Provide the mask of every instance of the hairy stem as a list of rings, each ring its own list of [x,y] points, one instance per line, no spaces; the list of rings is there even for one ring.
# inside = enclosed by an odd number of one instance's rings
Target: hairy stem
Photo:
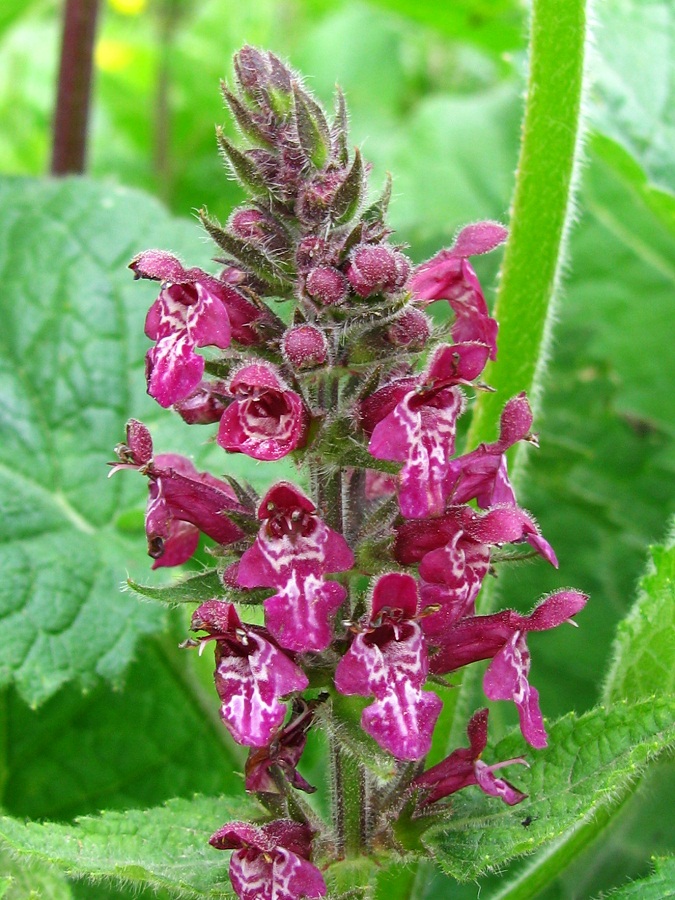
[[[54,118],[51,169],[52,175],[79,174],[83,172],[85,167],[91,87],[92,81],[94,44],[99,5],[99,0],[66,0],[64,11],[59,74],[56,105]]]
[[[499,361],[488,364],[483,377],[496,391],[478,396],[467,440],[468,448],[495,437],[500,412],[507,400],[525,390],[537,403],[549,345],[554,301],[564,262],[566,240],[573,214],[575,177],[581,150],[581,118],[586,27],[585,0],[533,0],[529,52],[529,73],[522,139],[510,219],[510,236],[505,250],[495,311],[499,326]],[[520,443],[511,462],[512,478],[516,478],[523,463]]]

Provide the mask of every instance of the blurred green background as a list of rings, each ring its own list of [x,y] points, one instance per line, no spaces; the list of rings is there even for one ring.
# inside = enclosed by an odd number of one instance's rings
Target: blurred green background
[[[560,293],[546,386],[536,422],[542,449],[532,454],[520,501],[534,513],[561,560],[557,573],[537,563],[500,573],[501,602],[527,611],[543,592],[572,584],[592,595],[579,630],[532,636],[533,674],[546,716],[590,708],[596,701],[616,625],[631,605],[648,544],[660,541],[675,507],[675,358],[671,348],[675,322],[675,78],[671,48],[675,45],[675,11],[666,0],[606,0],[597,4],[586,101],[587,137],[565,279]],[[214,125],[221,122],[232,133],[218,94],[218,79],[230,77],[232,53],[246,41],[276,51],[304,74],[319,98],[329,105],[336,82],[344,88],[351,113],[352,137],[373,165],[372,187],[379,188],[388,170],[395,176],[391,222],[417,262],[448,245],[459,226],[485,217],[508,221],[525,84],[527,9],[514,0],[381,0],[369,3],[352,0],[109,0],[101,5],[88,168],[93,178],[146,190],[182,219],[203,205],[223,220],[243,195],[227,178],[216,151]],[[47,172],[59,45],[59,4],[45,0],[2,0],[0,26],[0,174],[38,176]],[[549,898],[584,898],[646,871],[649,855],[669,849],[666,785],[675,781],[665,764],[626,810],[610,835],[577,862],[545,896]],[[45,760],[17,750],[5,804],[8,813],[66,819],[101,808],[157,802],[207,786],[176,783],[175,774],[116,791],[68,796],[51,805],[26,787]],[[53,727],[52,715],[85,733],[98,704],[82,712],[78,691],[68,687],[35,713],[10,694],[14,719],[30,738]],[[498,258],[477,261],[489,299],[493,298]],[[126,716],[123,697],[102,684],[96,690],[102,704]],[[447,887],[430,879],[416,888],[418,900],[446,896]],[[499,705],[493,710],[494,725],[504,728],[515,720]],[[139,531],[139,557],[132,576],[148,581]],[[457,898],[478,897],[478,885],[452,889]],[[77,897],[108,896],[81,886],[70,886]],[[127,693],[144,677],[134,667],[127,680]],[[55,762],[48,779],[57,778],[63,772]],[[258,468],[245,473],[260,485]],[[480,896],[491,897],[489,878]]]

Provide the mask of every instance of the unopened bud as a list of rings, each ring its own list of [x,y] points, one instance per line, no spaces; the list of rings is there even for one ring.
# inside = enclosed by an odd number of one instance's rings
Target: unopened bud
[[[420,349],[424,347],[431,333],[431,327],[428,317],[421,311],[412,307],[407,307],[390,326],[387,331],[387,339],[391,344],[412,349]]]
[[[229,226],[233,233],[244,240],[263,241],[267,236],[267,225],[264,214],[255,208],[242,208],[235,211],[231,217],[229,222]]]
[[[397,270],[396,259],[397,254],[391,248],[381,245],[362,244],[355,249],[346,270],[347,277],[355,292],[364,298],[374,294],[395,289],[398,282],[399,274]]]
[[[320,304],[330,306],[339,304],[346,299],[348,292],[348,286],[347,281],[340,271],[332,267],[319,267],[310,271],[306,279],[305,288],[306,292]]]
[[[295,369],[308,369],[322,364],[327,360],[328,344],[326,337],[322,331],[311,325],[293,326],[284,333],[282,344],[284,355]]]

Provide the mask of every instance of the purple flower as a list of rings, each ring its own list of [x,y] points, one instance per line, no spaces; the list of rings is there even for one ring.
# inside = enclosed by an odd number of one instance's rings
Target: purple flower
[[[193,631],[204,630],[209,636],[198,640],[201,645],[214,639],[216,660],[215,679],[216,689],[221,701],[220,715],[235,741],[246,746],[263,747],[268,745],[285,717],[287,707],[279,699],[294,691],[304,690],[308,685],[308,679],[298,666],[265,636],[264,629],[243,625],[233,605],[222,601],[212,600],[201,604],[193,614],[191,626]]]
[[[227,823],[210,838],[209,842],[215,849],[232,850],[229,873],[232,885],[240,900],[298,900],[325,897],[326,887],[322,874],[310,861],[312,833],[307,826],[290,820],[277,820],[261,826],[240,822]]]
[[[501,505],[516,507],[516,498],[508,477],[506,453],[517,441],[527,440],[536,444],[536,438],[530,434],[532,414],[526,395],[522,393],[507,402],[501,414],[499,440],[490,444],[482,444],[473,451],[450,461],[446,483],[448,503],[463,504],[473,500],[483,509]],[[532,521],[532,530],[524,536],[533,548],[556,567],[558,563],[554,551],[541,535]]]
[[[509,610],[486,616],[465,617],[457,621],[443,621],[442,616],[431,616],[423,620],[423,627],[429,643],[438,649],[430,658],[430,670],[436,674],[446,674],[478,660],[493,659],[482,681],[485,693],[490,700],[510,699],[517,705],[522,735],[535,748],[547,747],[547,739],[538,700],[538,691],[529,685],[530,656],[526,641],[528,632],[547,630],[559,625],[575,616],[586,604],[587,596],[576,591],[562,590],[549,596],[528,617]]]
[[[332,639],[331,619],[345,598],[346,590],[341,584],[323,579],[325,574],[345,571],[352,568],[354,561],[353,553],[342,536],[327,526],[316,514],[316,507],[304,494],[290,483],[280,482],[272,487],[261,501],[258,516],[262,524],[254,544],[242,556],[238,570],[238,584],[244,587],[273,587],[279,592],[264,602],[266,626],[282,647],[299,652],[320,652],[328,647]]]
[[[480,759],[487,743],[488,709],[481,709],[470,719],[467,729],[470,747],[457,749],[444,760],[413,780],[413,786],[420,788],[424,795],[419,806],[426,806],[452,794],[470,785],[478,785],[482,791],[490,796],[501,798],[506,804],[513,806],[523,801],[527,795],[520,792],[506,780],[495,777],[494,772],[499,769],[514,764],[527,764],[523,758],[512,759],[489,766]]]
[[[241,452],[255,459],[269,461],[279,459],[305,444],[309,419],[309,415],[301,397],[285,385],[274,366],[266,363],[254,363],[240,367],[229,382],[229,392],[235,399],[222,415],[217,438],[218,445],[231,452]]]
[[[495,222],[484,222],[468,226],[461,231],[452,247],[441,251],[434,257],[417,268],[413,274],[410,286],[414,300],[428,303],[442,299],[448,300],[456,318],[450,331],[455,342],[479,341],[488,345],[491,359],[496,359],[497,321],[490,317],[481,287],[475,272],[467,261],[467,257],[482,254],[490,251],[505,241],[508,234],[504,227]]]
[[[368,448],[373,458],[405,462],[400,475],[399,502],[402,514],[408,518],[419,518],[441,513],[445,505],[450,458],[454,452],[456,423],[464,407],[464,395],[457,385],[469,383],[479,375],[487,361],[488,347],[478,342],[441,347],[435,353],[426,373],[418,379],[407,378],[385,386],[361,403],[361,418],[364,429],[372,432]]]
[[[246,791],[254,792],[279,793],[279,788],[271,772],[273,767],[277,767],[293,787],[307,793],[312,793],[316,790],[298,773],[297,768],[307,741],[307,732],[312,723],[315,708],[319,701],[315,700],[306,701],[301,698],[296,698],[293,703],[293,709],[290,721],[275,735],[269,746],[250,750],[246,765]]]
[[[235,335],[232,321],[233,317],[248,320],[245,326],[240,320],[238,332],[242,335],[251,322],[260,318],[260,311],[230,286],[197,268],[185,269],[177,258],[163,251],[151,250],[138,255],[130,265],[136,277],[162,281],[162,289],[158,298],[147,313],[144,332],[156,345],[146,353],[146,372],[149,394],[162,406],[166,408],[188,397],[201,382],[205,366],[204,359],[194,352],[196,347],[213,346],[226,349]]]
[[[474,603],[490,566],[491,546],[526,540],[539,535],[536,526],[528,514],[516,507],[496,507],[481,516],[469,507],[453,506],[438,518],[409,520],[397,528],[394,552],[397,560],[404,565],[419,563],[422,606],[439,605],[440,611],[432,615],[425,626],[430,629],[437,618],[445,624],[474,613]]]
[[[197,549],[200,531],[224,546],[243,538],[243,530],[226,516],[226,512],[246,513],[229,484],[218,479],[208,473],[199,473],[188,458],[173,454],[164,454],[152,457],[153,448],[151,436],[146,426],[136,420],[130,420],[127,426],[127,444],[116,447],[120,462],[110,472],[128,468],[136,469],[149,478],[149,497],[146,512],[145,526],[148,545],[148,553],[155,561],[152,568],[176,566],[186,562]]]
[[[440,699],[434,694],[422,690],[428,671],[427,655],[424,636],[415,618],[419,610],[417,584],[412,576],[400,573],[390,573],[378,578],[373,591],[370,614],[336,669],[335,686],[341,693],[348,695],[375,696],[375,701],[362,712],[361,725],[381,746],[399,759],[420,760],[430,749],[433,730],[442,706]]]

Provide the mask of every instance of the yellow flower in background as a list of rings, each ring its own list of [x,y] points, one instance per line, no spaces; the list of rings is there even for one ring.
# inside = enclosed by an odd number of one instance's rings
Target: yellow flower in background
[[[131,65],[134,57],[134,51],[129,45],[121,41],[104,38],[101,38],[97,43],[95,49],[95,62],[98,69],[105,72],[114,73],[122,71]]]
[[[144,12],[148,5],[147,0],[108,0],[109,6],[116,12],[122,15],[131,16],[135,16]]]

